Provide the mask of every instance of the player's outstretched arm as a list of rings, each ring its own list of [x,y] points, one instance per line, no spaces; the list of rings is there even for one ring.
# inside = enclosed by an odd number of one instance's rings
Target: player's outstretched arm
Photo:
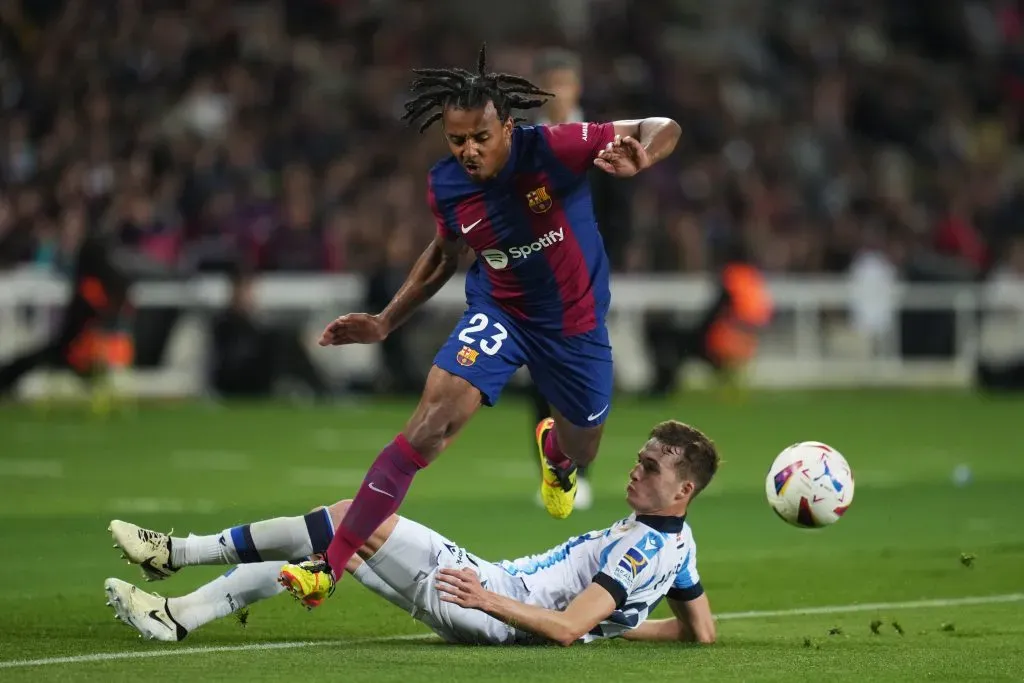
[[[646,620],[636,628],[625,633],[623,637],[627,640],[642,641],[664,641],[693,642],[705,644],[715,643],[716,631],[715,623],[706,593],[690,601],[667,600],[675,616],[667,619]]]
[[[462,247],[460,243],[436,236],[416,261],[402,286],[382,312],[376,315],[361,313],[347,314],[336,319],[326,327],[319,342],[321,346],[341,345],[353,343],[375,343],[383,340],[392,331],[404,323],[415,310],[438,292],[444,284],[448,282],[457,270],[459,257]]]
[[[439,573],[437,588],[442,594],[442,599],[469,609],[477,609],[515,628],[533,633],[564,646],[570,646],[611,614],[615,608],[615,600],[607,589],[596,583],[589,586],[572,601],[564,611],[553,610],[527,604],[492,592],[482,587],[476,572],[470,569],[455,570],[445,569]]]
[[[674,150],[682,132],[680,125],[672,119],[665,117],[650,117],[642,119],[614,121],[614,127],[616,136],[623,139],[630,138],[638,142],[639,146],[645,151],[650,161],[650,165],[657,163],[671,154]]]
[[[610,175],[622,178],[633,176],[665,158],[673,151],[681,134],[681,127],[674,120],[660,117],[654,117],[645,119],[617,121],[613,123],[615,134],[613,140],[597,153],[593,164]]]

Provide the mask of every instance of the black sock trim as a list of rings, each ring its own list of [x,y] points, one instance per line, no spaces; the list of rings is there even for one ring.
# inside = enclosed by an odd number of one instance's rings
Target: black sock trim
[[[176,627],[176,636],[178,641],[182,640],[190,633],[174,618],[169,605],[169,600],[165,598],[164,605],[164,610]]]
[[[319,509],[304,515],[304,519],[311,544],[313,554],[318,554],[326,552],[334,533],[329,520],[329,513],[324,509]]]

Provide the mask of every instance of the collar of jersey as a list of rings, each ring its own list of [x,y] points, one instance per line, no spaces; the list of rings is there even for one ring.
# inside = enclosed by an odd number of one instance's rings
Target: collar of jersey
[[[662,533],[677,533],[681,531],[685,522],[685,515],[676,517],[677,516],[647,515],[636,515],[636,521],[644,524]]]

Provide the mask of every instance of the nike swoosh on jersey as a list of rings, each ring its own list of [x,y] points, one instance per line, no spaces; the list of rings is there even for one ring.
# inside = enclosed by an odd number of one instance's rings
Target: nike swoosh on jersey
[[[478,219],[477,221],[467,226],[465,225],[461,225],[461,231],[464,235],[468,233],[480,223],[481,223],[483,219]]]

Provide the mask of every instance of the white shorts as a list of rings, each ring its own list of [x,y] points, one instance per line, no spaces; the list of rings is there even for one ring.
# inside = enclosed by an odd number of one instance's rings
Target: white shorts
[[[413,617],[423,622],[446,641],[456,643],[501,645],[522,641],[525,635],[481,611],[468,609],[441,600],[441,594],[436,588],[436,575],[443,568],[474,568],[488,590],[519,600],[525,600],[528,593],[521,579],[513,576],[496,564],[482,560],[429,528],[406,518],[401,518],[385,544],[365,563],[373,572],[397,593],[400,599],[381,594],[396,604],[409,610]]]

